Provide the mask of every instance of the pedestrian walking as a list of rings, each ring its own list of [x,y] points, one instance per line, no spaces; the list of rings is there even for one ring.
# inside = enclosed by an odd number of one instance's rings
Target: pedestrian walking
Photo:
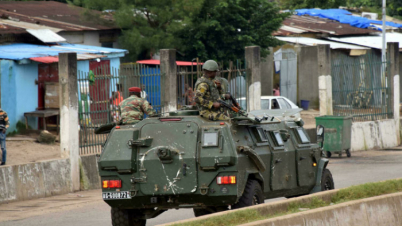
[[[6,163],[6,157],[7,153],[6,148],[6,132],[9,126],[9,119],[6,112],[4,110],[0,109],[0,143],[2,154],[2,160],[0,165],[5,165]]]

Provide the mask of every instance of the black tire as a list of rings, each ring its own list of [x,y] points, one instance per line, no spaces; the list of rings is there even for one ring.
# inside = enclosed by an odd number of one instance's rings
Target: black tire
[[[332,154],[330,153],[332,152],[326,151],[326,156],[327,158],[331,158]]]
[[[351,155],[350,149],[346,149],[347,158],[348,156],[350,159]]]
[[[261,187],[257,180],[248,180],[244,191],[242,196],[240,197],[239,202],[233,205],[232,204],[232,209],[236,209],[255,205],[259,204],[264,203],[264,195]]]
[[[111,211],[112,225],[115,226],[144,226],[146,225],[146,221],[145,219],[141,219],[137,216],[141,215],[133,210],[122,209],[116,208],[112,208]]]
[[[195,217],[198,217],[214,213],[228,210],[228,206],[221,206],[217,207],[208,207],[207,209],[193,208],[193,210]]]
[[[331,173],[328,169],[324,169],[321,180],[321,191],[332,190],[335,188],[333,178]]]
[[[211,212],[206,209],[197,209],[195,208],[193,209],[195,217],[198,217],[206,215],[213,213]]]

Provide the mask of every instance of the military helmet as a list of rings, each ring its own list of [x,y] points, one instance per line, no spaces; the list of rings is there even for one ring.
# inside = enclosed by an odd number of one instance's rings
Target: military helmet
[[[219,68],[217,62],[213,60],[207,60],[203,65],[202,69],[204,70],[211,71],[219,71]]]

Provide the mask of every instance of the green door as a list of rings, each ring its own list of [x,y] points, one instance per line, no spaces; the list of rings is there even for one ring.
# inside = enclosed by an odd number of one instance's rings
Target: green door
[[[147,195],[168,195],[187,194],[196,192],[197,188],[197,177],[196,160],[197,140],[198,128],[197,124],[189,122],[168,122],[160,124],[147,124],[142,127],[140,134],[141,138],[149,137],[154,138],[150,147],[141,147],[138,159],[139,171],[142,177],[147,179],[139,185],[142,192]]]
[[[296,127],[292,129],[294,134],[293,138],[294,146],[296,147],[297,153],[296,158],[298,178],[298,183],[300,187],[307,186],[311,186],[315,184],[316,175],[317,167],[313,165],[315,161],[314,160],[314,155],[312,154],[312,150],[310,140],[304,129],[300,127]]]
[[[272,153],[271,168],[271,189],[274,191],[291,189],[297,187],[296,168],[295,163],[296,151],[292,148],[288,148],[290,140],[286,142],[283,141],[279,132],[280,131],[268,131],[270,142],[272,147],[271,149]]]

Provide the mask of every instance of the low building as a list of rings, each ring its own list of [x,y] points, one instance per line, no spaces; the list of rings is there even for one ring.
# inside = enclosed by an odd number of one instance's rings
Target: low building
[[[15,43],[16,44],[0,45],[0,59],[1,71],[0,75],[1,85],[0,89],[1,91],[1,108],[8,112],[10,120],[10,127],[8,132],[12,132],[16,130],[16,125],[19,120],[25,124],[24,113],[44,109],[45,105],[44,97],[45,95],[45,84],[49,82],[58,83],[58,54],[64,52],[76,52],[78,61],[77,70],[83,73],[93,70],[96,75],[96,69],[102,66],[109,68],[120,68],[120,58],[124,56],[127,52],[126,50],[83,45],[73,44],[40,45]],[[28,118],[28,124],[34,129],[38,128],[38,120],[35,118]]]
[[[0,43],[32,43],[38,41],[28,33],[27,30],[48,29],[65,38],[68,43],[114,48],[118,48],[117,41],[121,31],[114,23],[112,15],[93,10],[87,10],[84,8],[78,7],[63,3],[52,1],[0,1]]]

